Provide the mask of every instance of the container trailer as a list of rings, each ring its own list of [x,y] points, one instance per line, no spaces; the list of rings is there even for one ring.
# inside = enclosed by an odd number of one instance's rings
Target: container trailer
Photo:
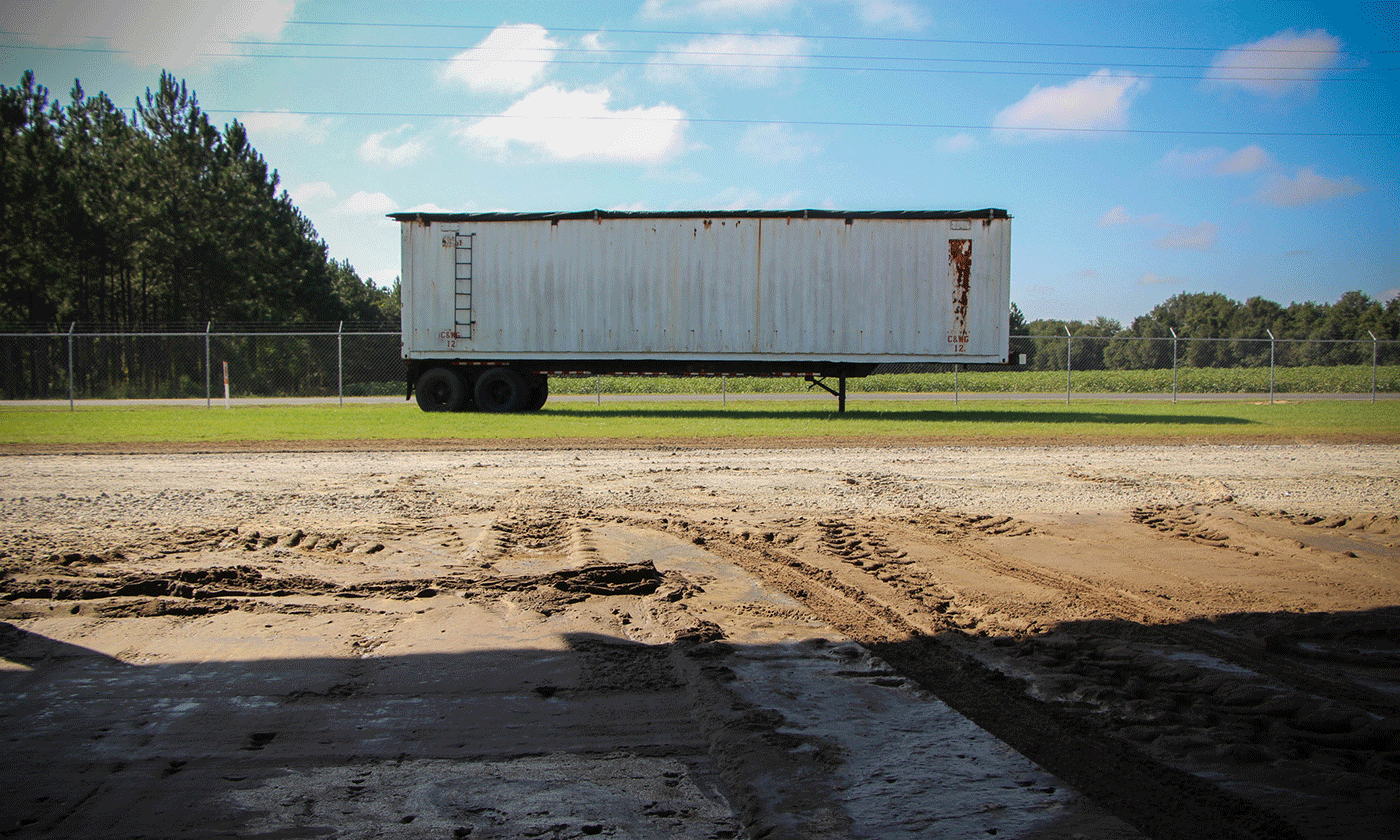
[[[549,376],[630,374],[800,376],[834,394],[844,411],[846,378],[867,376],[880,365],[918,363],[1006,364],[1008,360],[1010,215],[1003,209],[963,211],[732,210],[707,212],[395,213],[402,239],[402,340],[408,393],[424,411],[522,411],[539,409],[547,399]]]

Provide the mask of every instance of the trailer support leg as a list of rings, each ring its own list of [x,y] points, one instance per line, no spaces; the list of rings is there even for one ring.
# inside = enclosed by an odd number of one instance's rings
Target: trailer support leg
[[[838,399],[838,413],[844,413],[846,402],[846,377],[843,375],[837,377],[838,386],[835,390],[827,384],[823,379],[819,379],[813,375],[808,375],[805,379],[811,386],[818,387],[824,390]]]

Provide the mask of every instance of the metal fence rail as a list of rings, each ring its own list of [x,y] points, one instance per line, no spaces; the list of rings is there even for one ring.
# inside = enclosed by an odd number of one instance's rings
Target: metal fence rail
[[[1014,361],[1023,356],[1025,370],[1063,374],[1063,388],[1067,399],[1075,392],[1124,391],[1170,393],[1274,393],[1281,391],[1336,393],[1388,393],[1400,390],[1400,341],[1382,340],[1370,332],[1365,339],[1197,338],[1193,337],[1077,336],[1067,333],[1063,335],[1012,337],[1009,348]],[[1129,377],[1111,375],[1134,370],[1140,375]]]
[[[203,398],[208,402],[223,394],[225,364],[232,387],[241,396],[339,397],[403,393],[403,371],[398,330],[347,328],[343,323],[320,329],[216,329],[210,324],[200,331],[175,328],[137,332],[80,329],[74,324],[66,333],[0,332],[0,393],[6,399],[100,399]]]
[[[134,331],[73,323],[66,331],[0,328],[0,397],[8,400],[202,398],[209,404],[223,396],[225,363],[234,396],[340,397],[403,394],[400,333],[395,325],[308,324],[294,328],[212,324],[164,325]],[[1078,393],[1267,393],[1298,391],[1371,394],[1400,392],[1400,342],[1370,335],[1361,339],[1226,339],[1185,337],[1074,336],[1064,335],[1017,336],[1010,339],[1011,367],[994,366],[998,379],[987,389],[1064,394],[1067,401]],[[952,366],[963,371],[962,386],[973,390],[989,366]],[[890,370],[925,371],[949,366],[897,365]]]

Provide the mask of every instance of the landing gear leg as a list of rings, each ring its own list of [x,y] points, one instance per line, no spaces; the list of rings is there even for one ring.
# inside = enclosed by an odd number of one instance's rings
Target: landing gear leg
[[[825,377],[818,377],[814,375],[808,375],[805,380],[813,387],[818,387],[837,397],[838,401],[838,413],[844,413],[846,405],[846,377],[843,375],[837,377],[838,386],[835,390],[827,384]]]

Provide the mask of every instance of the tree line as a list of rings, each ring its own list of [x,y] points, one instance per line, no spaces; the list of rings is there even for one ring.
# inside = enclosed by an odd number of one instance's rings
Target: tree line
[[[296,208],[237,120],[217,129],[183,82],[164,71],[155,90],[147,89],[130,117],[103,93],[89,97],[76,80],[66,106],[54,101],[28,70],[16,87],[0,86],[0,322],[31,325],[104,324],[128,328],[149,324],[382,322],[398,320],[398,294],[361,279],[349,263],[331,259],[310,221]]]
[[[1372,361],[1371,335],[1385,343],[1381,362],[1400,363],[1400,298],[1383,303],[1359,291],[1349,291],[1333,303],[1299,302],[1284,306],[1257,296],[1240,303],[1220,293],[1178,293],[1124,327],[1116,320],[1100,316],[1092,321],[1039,319],[1028,322],[1014,303],[1011,318],[1013,341],[1030,350],[1028,362],[1033,369],[1064,369],[1066,362],[1066,330],[1073,335],[1073,366],[1077,369],[1162,369],[1174,366],[1173,330],[1177,338],[1175,364],[1193,367],[1265,367],[1271,363],[1290,366],[1309,365],[1368,364]]]
[[[238,121],[215,128],[186,84],[165,71],[129,115],[102,93],[89,97],[76,80],[66,105],[53,100],[27,71],[16,88],[0,85],[0,322],[65,328],[69,323],[101,324],[127,330],[163,324],[387,324],[398,319],[399,295],[360,278],[349,263],[332,259],[311,223],[295,206]],[[1400,300],[1383,304],[1356,290],[1331,303],[1294,303],[1285,307],[1257,296],[1241,303],[1218,293],[1180,293],[1126,326],[1103,316],[1092,321],[1028,320],[1013,303],[1010,325],[1020,352],[1028,348],[1031,368],[1050,369],[1065,365],[1065,328],[1075,336],[1073,365],[1078,369],[1159,369],[1173,365],[1172,333],[1191,340],[1177,346],[1180,364],[1202,367],[1262,366],[1270,363],[1269,333],[1285,344],[1279,364],[1370,363],[1367,348],[1338,342],[1376,337],[1389,343],[1400,339]],[[111,366],[131,366],[125,352]],[[7,367],[25,367],[18,354]]]

